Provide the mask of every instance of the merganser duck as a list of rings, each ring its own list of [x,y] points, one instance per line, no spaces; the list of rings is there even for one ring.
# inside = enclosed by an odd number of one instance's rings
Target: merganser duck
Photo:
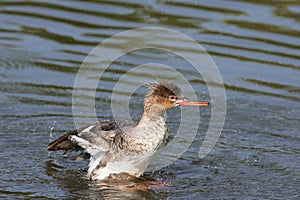
[[[144,111],[139,122],[135,124],[123,122],[119,122],[112,120],[99,121],[96,123],[76,130],[70,131],[56,140],[49,144],[46,150],[50,151],[63,150],[82,150],[90,155],[90,161],[87,176],[88,180],[103,180],[112,174],[116,174],[127,173],[132,176],[138,177],[143,174],[150,162],[158,151],[162,149],[167,144],[169,136],[167,127],[164,118],[164,114],[166,110],[176,106],[208,106],[209,102],[194,102],[187,99],[183,96],[180,88],[173,83],[165,82],[147,84],[149,90],[144,100]]]

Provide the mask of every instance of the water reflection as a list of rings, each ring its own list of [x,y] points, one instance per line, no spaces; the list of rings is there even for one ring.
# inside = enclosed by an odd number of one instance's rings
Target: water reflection
[[[107,180],[103,181],[88,181],[83,177],[86,172],[83,170],[72,171],[65,168],[59,165],[52,160],[47,160],[45,168],[45,173],[53,178],[56,184],[59,184],[61,188],[69,191],[69,198],[80,197],[80,198],[84,197],[84,199],[146,199],[157,199],[160,195],[156,194],[151,188],[157,188],[168,187],[169,183],[165,183],[161,181],[156,181],[150,177],[144,176],[140,178],[133,177],[126,174],[116,175],[109,176]],[[85,190],[84,194],[80,193]]]

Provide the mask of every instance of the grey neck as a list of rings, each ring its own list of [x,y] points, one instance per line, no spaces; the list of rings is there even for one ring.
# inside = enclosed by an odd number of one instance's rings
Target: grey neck
[[[143,123],[147,123],[151,122],[160,121],[165,118],[164,117],[165,110],[162,106],[155,104],[157,105],[153,105],[145,104],[144,109],[144,111],[141,120],[140,119],[139,124]]]

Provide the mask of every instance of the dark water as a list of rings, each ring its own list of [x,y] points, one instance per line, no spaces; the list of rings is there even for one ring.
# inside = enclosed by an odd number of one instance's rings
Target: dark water
[[[7,199],[168,199],[300,199],[300,137],[299,132],[300,102],[300,1],[235,1],[154,1],[140,2],[136,1],[112,2],[82,1],[0,1],[0,8],[0,112],[1,127],[0,152],[1,156],[0,171],[0,199]],[[201,109],[202,124],[193,143],[179,160],[171,165],[153,173],[146,173],[147,177],[172,182],[171,186],[147,191],[121,192],[117,190],[99,189],[96,183],[84,180],[87,162],[78,163],[73,161],[74,155],[65,156],[60,153],[48,153],[44,150],[48,143],[66,131],[74,128],[72,109],[72,91],[75,77],[80,65],[89,52],[102,41],[122,31],[145,26],[163,27],[179,31],[193,38],[205,48],[218,66],[225,84],[227,99],[227,112],[225,125],[218,143],[210,154],[201,160],[197,155],[206,132],[210,117],[210,109]],[[96,94],[96,106],[98,118],[103,119],[111,116],[110,101],[112,91],[119,78],[136,65],[153,62],[169,65],[180,71],[198,92],[198,99],[210,100],[208,92],[202,77],[195,75],[191,67],[176,56],[161,51],[141,50],[124,55],[115,61],[103,75]],[[140,117],[145,89],[140,87],[131,98],[131,115],[136,120]],[[171,131],[176,132],[180,116],[180,108],[168,112],[167,118]],[[135,83],[134,74],[130,82]],[[136,79],[140,78],[138,73]]]

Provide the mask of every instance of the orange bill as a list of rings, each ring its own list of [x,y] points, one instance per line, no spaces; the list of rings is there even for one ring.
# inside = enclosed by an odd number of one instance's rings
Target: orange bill
[[[182,99],[178,101],[177,100],[177,104],[180,106],[208,106],[209,104],[209,102],[197,102],[191,101],[187,99]]]

